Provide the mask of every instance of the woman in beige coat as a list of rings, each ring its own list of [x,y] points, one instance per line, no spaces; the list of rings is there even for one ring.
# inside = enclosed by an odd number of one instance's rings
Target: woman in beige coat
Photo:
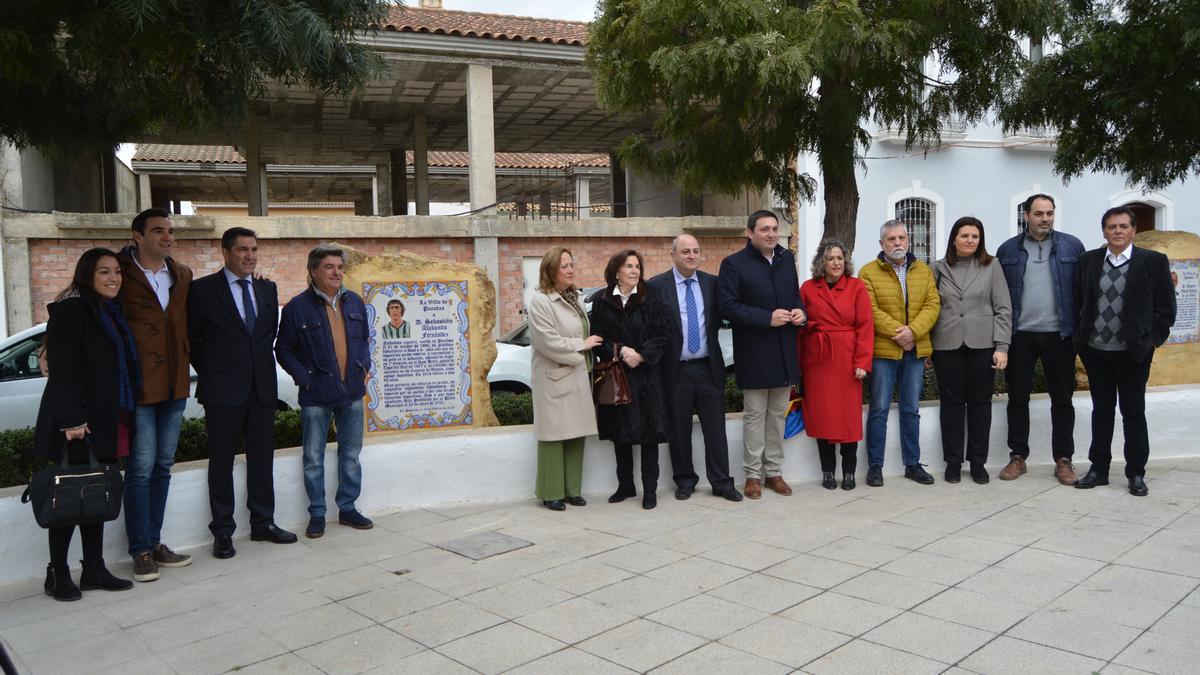
[[[581,495],[583,452],[586,437],[598,433],[591,390],[592,349],[602,343],[601,337],[590,334],[590,327],[578,290],[574,284],[575,271],[572,253],[564,247],[554,246],[544,255],[539,268],[539,283],[527,309],[532,338],[531,385],[533,393],[534,425],[538,446],[536,494],[550,510],[563,511],[566,503],[584,507],[587,503]]]
[[[975,217],[962,217],[955,222],[951,231],[945,257],[932,265],[941,303],[941,314],[932,332],[933,358],[939,390],[942,443],[946,467],[945,478],[948,483],[960,483],[965,444],[972,479],[979,484],[989,483],[989,476],[985,468],[989,444],[994,371],[1006,368],[1011,332],[1012,309],[1008,288],[1002,268],[986,251],[983,224]]]

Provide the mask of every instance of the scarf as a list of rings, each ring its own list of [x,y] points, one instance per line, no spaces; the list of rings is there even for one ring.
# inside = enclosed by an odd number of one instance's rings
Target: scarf
[[[118,371],[118,408],[131,413],[135,408],[136,392],[141,389],[142,381],[139,355],[129,327],[124,317],[119,299],[115,299],[101,303],[99,312],[101,327],[116,348]]]
[[[590,335],[590,323],[586,313],[582,308],[579,299],[580,294],[578,288],[573,286],[564,291],[560,292],[560,296],[575,310],[581,319],[583,327],[583,334],[586,336]],[[585,359],[585,365],[588,373],[592,373],[593,363],[593,358],[592,349],[584,350],[583,355]]]

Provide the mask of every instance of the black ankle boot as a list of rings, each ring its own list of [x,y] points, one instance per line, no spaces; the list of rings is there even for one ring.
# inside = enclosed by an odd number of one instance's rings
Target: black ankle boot
[[[643,509],[649,510],[654,509],[657,505],[657,500],[656,491],[653,489],[644,489],[643,496]]]
[[[851,472],[852,473],[844,473],[841,487],[844,490],[853,490],[856,486],[855,474]]]
[[[834,477],[834,473],[831,471],[823,471],[822,487],[829,490],[835,490],[837,487],[837,483]]]
[[[68,568],[64,565],[57,568],[52,564],[47,565],[47,575],[44,586],[45,594],[59,601],[75,601],[81,598],[81,592],[72,579]]]
[[[80,585],[83,590],[95,590],[122,591],[130,589],[134,585],[132,581],[115,577],[107,569],[102,558],[94,561],[82,561],[83,569],[81,576]]]
[[[619,489],[608,498],[608,503],[618,503],[623,501],[627,498],[636,497],[636,490],[626,490],[619,488]]]

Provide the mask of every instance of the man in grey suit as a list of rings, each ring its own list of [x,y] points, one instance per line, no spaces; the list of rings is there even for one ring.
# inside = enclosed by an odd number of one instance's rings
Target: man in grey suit
[[[692,459],[692,415],[698,414],[704,439],[706,474],[715,495],[737,502],[743,499],[729,474],[729,460],[725,424],[724,396],[725,366],[718,338],[720,322],[716,305],[716,276],[698,270],[701,255],[699,241],[691,235],[683,234],[675,238],[671,245],[672,269],[656,276],[648,282],[649,287],[672,312],[667,350],[660,362],[668,419],[668,437],[677,499],[684,500],[691,496],[698,482]]]

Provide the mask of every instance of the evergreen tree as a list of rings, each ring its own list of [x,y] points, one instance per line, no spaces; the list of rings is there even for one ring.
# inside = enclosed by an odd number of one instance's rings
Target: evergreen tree
[[[1117,3],[1080,2],[1061,36],[1061,50],[1036,63],[1020,93],[1001,115],[1007,127],[1050,126],[1059,133],[1054,168],[1068,179],[1088,170],[1126,173],[1130,182],[1156,189],[1200,171],[1200,0],[1127,0]]]
[[[1054,0],[647,0],[603,0],[589,39],[589,65],[596,77],[600,102],[615,112],[652,118],[653,131],[626,139],[619,151],[629,165],[676,183],[689,192],[713,190],[728,194],[768,185],[786,201],[813,195],[813,181],[789,168],[799,151],[816,151],[824,181],[825,233],[853,245],[859,198],[854,167],[871,140],[863,125],[871,121],[900,130],[911,145],[936,143],[943,123],[952,116],[975,122],[1013,92],[1028,63],[1020,36],[1045,34],[1056,23],[1059,4]]]
[[[368,47],[351,41],[354,33],[382,19],[389,4],[386,0],[0,0],[0,133],[21,147],[32,145],[69,150],[107,147],[167,127],[178,130],[223,125],[244,116],[248,99],[263,92],[268,81],[307,86],[326,93],[345,94],[382,69],[382,59]]]

